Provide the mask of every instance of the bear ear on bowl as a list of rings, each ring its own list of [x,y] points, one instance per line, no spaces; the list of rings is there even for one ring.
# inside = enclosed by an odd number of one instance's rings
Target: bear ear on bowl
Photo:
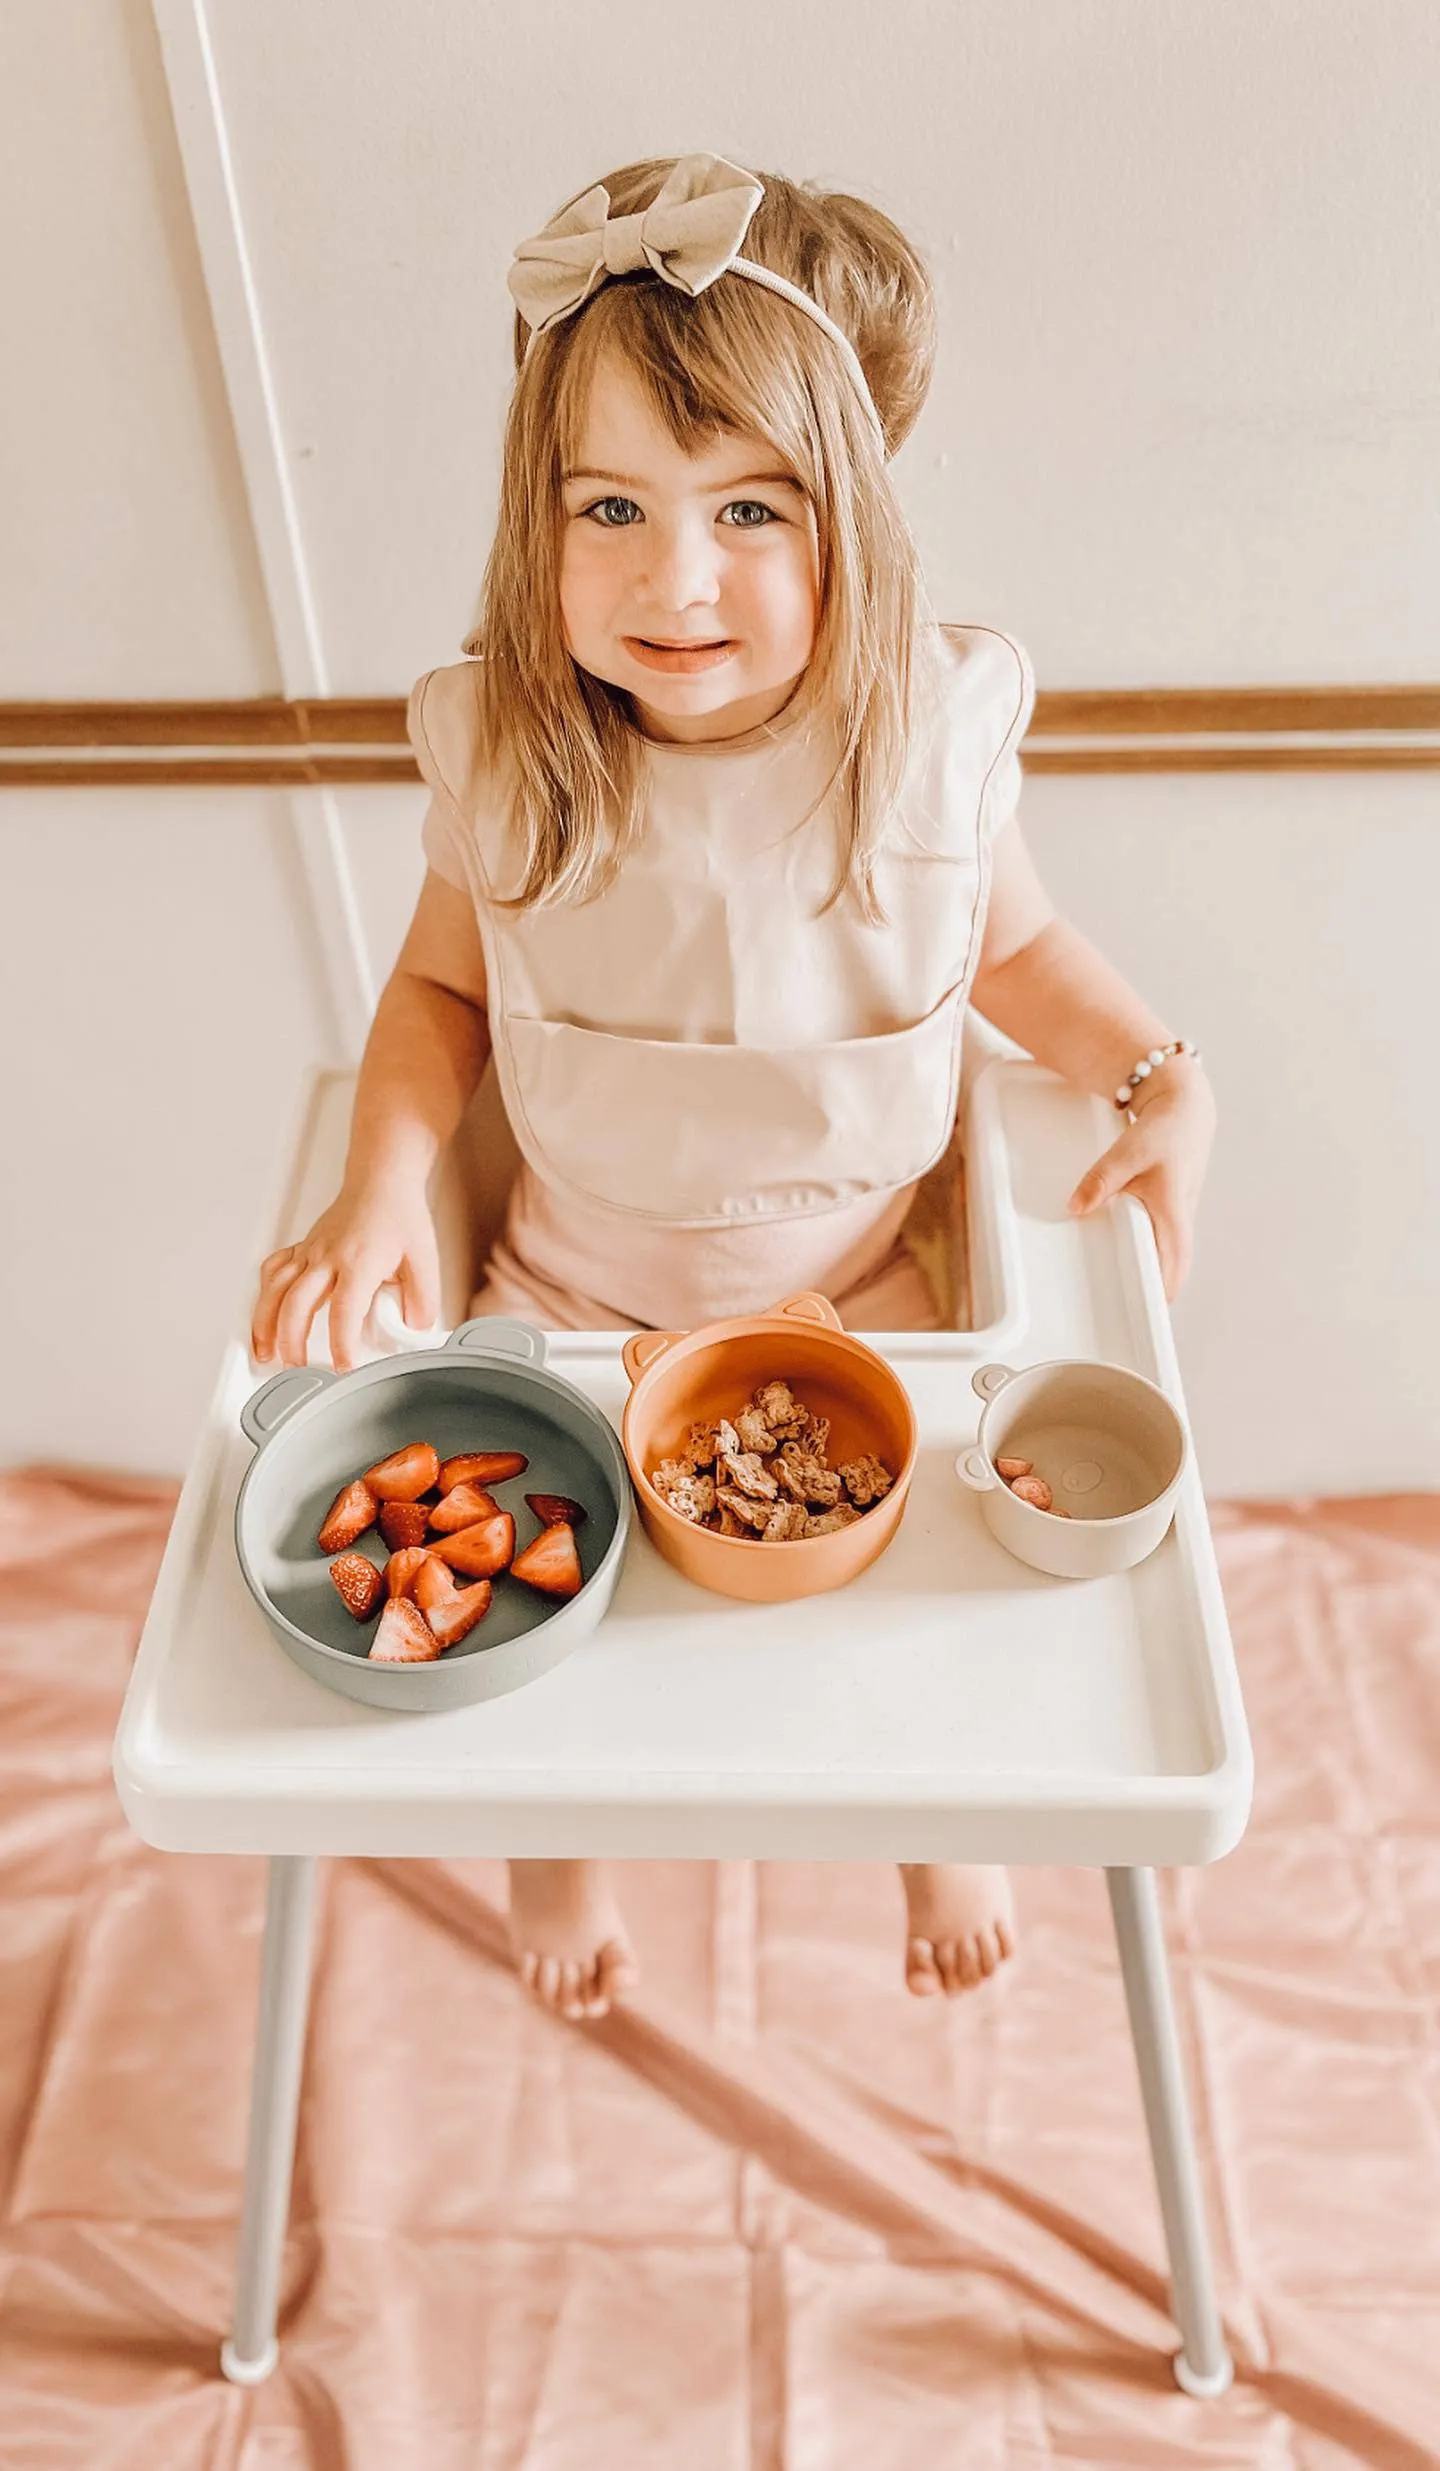
[[[839,1331],[845,1326],[831,1301],[818,1291],[798,1291],[771,1308],[770,1317],[792,1319]]]
[[[689,1334],[682,1332],[639,1331],[627,1338],[621,1350],[622,1363],[633,1388],[643,1373],[680,1339]]]

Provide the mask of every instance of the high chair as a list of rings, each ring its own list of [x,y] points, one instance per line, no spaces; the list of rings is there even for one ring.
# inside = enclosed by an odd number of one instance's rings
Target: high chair
[[[636,1522],[614,1602],[597,1632],[540,1684],[435,1717],[394,1716],[325,1691],[286,1659],[243,1586],[230,1533],[235,1496],[250,1455],[237,1409],[258,1385],[239,1322],[169,1539],[116,1738],[114,1768],[123,1808],[144,1840],[167,1849],[266,1853],[270,1880],[233,2330],[221,2353],[227,2377],[252,2384],[271,2373],[306,2018],[315,1858],[323,1853],[978,1861],[1105,1867],[1171,2272],[1176,2380],[1191,2395],[1220,2395],[1232,2374],[1211,2272],[1152,1866],[1210,1862],[1232,1849],[1249,1816],[1251,1754],[1194,1453],[1171,1531],[1144,1564],[1117,1577],[1061,1583],[1013,1562],[987,1532],[953,1464],[977,1431],[971,1372],[1008,1349],[1021,1364],[1080,1354],[1131,1366],[1184,1405],[1149,1219],[1127,1196],[1084,1222],[1067,1218],[1064,1197],[1113,1132],[1113,1115],[1012,1049],[972,1014],[956,1139],[921,1194],[911,1232],[947,1308],[942,1333],[865,1334],[899,1369],[915,1405],[922,1449],[907,1514],[890,1549],[850,1588],[776,1609],[705,1595],[659,1559]],[[434,1185],[447,1327],[464,1318],[517,1161],[491,1069]],[[316,1082],[279,1224],[259,1249],[294,1239],[334,1194],[342,1165],[353,1080],[331,1073]],[[626,1387],[618,1333],[550,1333],[549,1360],[618,1423]]]

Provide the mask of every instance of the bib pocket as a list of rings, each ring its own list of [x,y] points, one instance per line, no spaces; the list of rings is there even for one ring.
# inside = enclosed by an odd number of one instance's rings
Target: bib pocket
[[[965,988],[962,982],[922,1019],[897,1031],[808,1047],[770,1048],[636,1038],[508,1012],[495,1024],[497,1065],[517,1141],[534,1170],[550,1183],[620,1212],[697,1227],[813,1215],[917,1181],[944,1152],[954,1123]]]

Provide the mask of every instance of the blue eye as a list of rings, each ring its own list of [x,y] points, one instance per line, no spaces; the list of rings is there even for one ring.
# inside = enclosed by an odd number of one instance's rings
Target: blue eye
[[[595,521],[601,529],[632,528],[632,521],[641,517],[641,511],[635,502],[625,497],[612,495],[593,502],[583,510],[586,517]],[[754,530],[766,528],[779,519],[775,512],[761,501],[731,501],[723,511],[726,515],[743,513],[747,520],[732,523],[728,528]],[[624,510],[618,519],[613,519],[609,510]]]

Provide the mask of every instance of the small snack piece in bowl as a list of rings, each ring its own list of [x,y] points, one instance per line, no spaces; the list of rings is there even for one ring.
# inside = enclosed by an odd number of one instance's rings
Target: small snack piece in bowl
[[[718,1426],[717,1483],[722,1470],[732,1487],[754,1499],[774,1501],[779,1491],[777,1479],[764,1464],[759,1452],[743,1449],[737,1428],[723,1419]]]
[[[439,1455],[430,1444],[416,1441],[408,1444],[363,1473],[363,1483],[379,1502],[413,1502],[436,1485],[440,1467]]]
[[[754,1403],[778,1441],[799,1439],[815,1422],[808,1411],[794,1397],[787,1383],[781,1380],[773,1380],[758,1388],[754,1396]]]
[[[713,1475],[693,1469],[687,1455],[684,1459],[664,1459],[653,1473],[650,1481],[663,1501],[680,1516],[696,1524],[703,1523],[716,1508],[716,1487]]]
[[[889,1472],[874,1454],[867,1454],[845,1464],[837,1472],[854,1505],[862,1509],[881,1499],[890,1489],[893,1480]]]
[[[1033,1462],[1013,1456],[996,1456],[994,1463],[996,1470],[1012,1493],[1044,1512],[1057,1518],[1069,1519],[1072,1514],[1054,1503],[1052,1490],[1048,1482],[1033,1472]]]
[[[329,1575],[348,1611],[358,1623],[370,1619],[384,1592],[384,1580],[378,1567],[364,1554],[351,1550],[343,1553],[330,1566]]]
[[[840,1501],[842,1486],[841,1473],[828,1468],[819,1452],[798,1441],[787,1441],[781,1445],[776,1457],[775,1472],[780,1483],[797,1502],[823,1509],[834,1507]]]
[[[808,1517],[805,1532],[807,1538],[830,1534],[857,1522],[862,1514],[851,1503],[841,1502],[829,1510]]]
[[[768,1524],[770,1505],[764,1501],[755,1499],[733,1486],[717,1485],[716,1490],[717,1503],[743,1531],[762,1536]]]
[[[318,1533],[317,1543],[322,1553],[338,1553],[349,1548],[376,1520],[378,1506],[376,1498],[362,1481],[357,1480],[344,1487],[333,1503]]]

